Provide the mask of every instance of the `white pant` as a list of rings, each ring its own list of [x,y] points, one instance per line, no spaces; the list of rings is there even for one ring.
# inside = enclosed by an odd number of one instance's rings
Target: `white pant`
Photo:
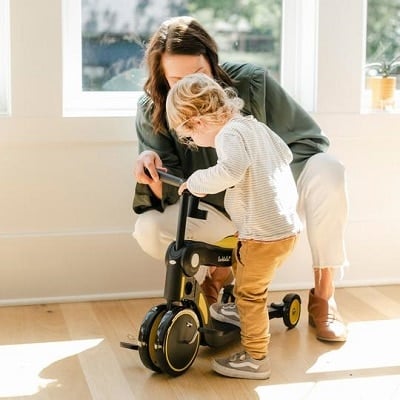
[[[306,227],[314,268],[322,268],[326,267],[339,268],[348,265],[344,241],[344,233],[347,221],[347,190],[344,166],[335,158],[331,155],[326,153],[319,153],[310,158],[306,164],[298,180],[297,185],[299,197],[298,212]]]
[[[306,226],[309,243],[311,249],[314,268],[335,267],[339,268],[347,265],[347,260],[344,242],[344,232],[347,219],[347,196],[344,166],[331,155],[326,153],[319,153],[309,159],[297,182],[299,197],[298,212]],[[175,240],[179,208],[179,203],[167,207],[163,214],[155,210],[150,210],[138,216],[133,235],[144,251],[156,259],[164,260],[166,250],[170,243]],[[201,203],[201,208],[208,211],[207,220],[188,218],[186,233],[187,239],[214,243],[236,232],[234,224],[223,214],[205,203]]]

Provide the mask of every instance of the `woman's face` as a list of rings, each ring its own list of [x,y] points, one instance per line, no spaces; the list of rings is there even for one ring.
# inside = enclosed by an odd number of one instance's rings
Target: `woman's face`
[[[162,65],[165,75],[165,77],[171,87],[178,81],[187,75],[195,73],[203,73],[211,77],[212,77],[212,73],[211,68],[206,58],[202,55],[176,55],[164,53],[161,58]]]

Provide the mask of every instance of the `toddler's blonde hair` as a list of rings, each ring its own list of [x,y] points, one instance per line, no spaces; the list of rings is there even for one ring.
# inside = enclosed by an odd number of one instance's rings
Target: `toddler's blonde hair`
[[[244,104],[243,100],[238,97],[232,88],[222,88],[218,83],[208,76],[202,73],[194,73],[186,76],[173,85],[168,94],[166,104],[167,120],[170,128],[176,131],[179,136],[184,136],[185,132],[191,132],[195,126],[195,120],[201,120],[209,124],[219,124],[224,123],[230,119],[233,115],[239,113]]]

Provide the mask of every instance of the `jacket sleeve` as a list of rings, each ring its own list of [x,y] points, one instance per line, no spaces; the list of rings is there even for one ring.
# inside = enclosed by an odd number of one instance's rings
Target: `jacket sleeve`
[[[163,164],[168,170],[168,172],[177,176],[183,177],[182,168],[181,170],[179,158],[176,154],[175,144],[173,139],[169,133],[165,134],[156,134],[153,130],[152,124],[150,120],[151,114],[151,101],[145,94],[138,102],[136,120],[136,130],[138,142],[138,148],[139,154],[145,150],[153,150],[159,155],[163,162]],[[158,199],[153,193],[148,185],[136,183],[133,204],[133,210],[138,214],[142,213],[150,209],[156,209],[160,211],[164,210],[166,206],[175,203],[178,199],[177,188],[164,184],[162,189],[163,195],[162,199]]]

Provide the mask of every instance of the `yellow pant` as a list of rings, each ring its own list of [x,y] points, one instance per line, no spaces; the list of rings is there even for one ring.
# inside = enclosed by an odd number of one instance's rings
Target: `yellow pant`
[[[267,242],[251,240],[239,240],[233,256],[233,271],[236,279],[234,293],[238,310],[240,316],[241,334],[241,342],[244,348],[251,357],[259,360],[268,354],[268,348],[270,337],[269,330],[268,305],[267,301],[268,293],[268,288],[276,270],[293,250],[296,240],[296,236],[292,236],[281,240]]]

